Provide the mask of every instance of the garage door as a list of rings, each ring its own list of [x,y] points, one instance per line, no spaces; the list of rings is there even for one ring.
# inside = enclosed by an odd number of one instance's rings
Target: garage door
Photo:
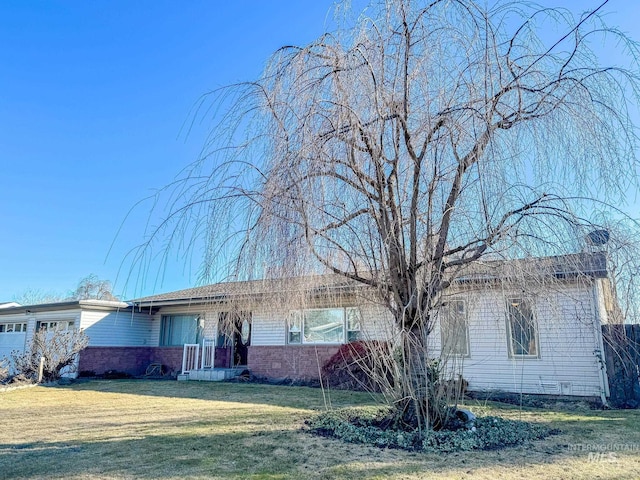
[[[0,323],[0,359],[4,357],[9,357],[12,351],[19,350],[21,353],[25,347],[27,323]]]

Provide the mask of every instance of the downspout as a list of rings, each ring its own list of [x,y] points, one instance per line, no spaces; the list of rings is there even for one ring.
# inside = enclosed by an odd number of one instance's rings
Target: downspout
[[[594,325],[596,344],[596,348],[593,353],[596,357],[600,367],[599,379],[600,385],[600,396],[603,407],[609,407],[607,398],[610,396],[609,385],[607,374],[607,368],[604,350],[604,346],[602,332],[602,323],[600,307],[601,306],[598,284],[598,280],[594,279],[592,290],[594,318]]]

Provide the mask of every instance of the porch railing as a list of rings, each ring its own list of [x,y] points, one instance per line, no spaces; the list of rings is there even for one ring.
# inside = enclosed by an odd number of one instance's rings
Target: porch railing
[[[201,368],[214,368],[215,341],[213,339],[203,339],[202,349]]]
[[[215,341],[212,339],[203,339],[202,345],[198,344],[184,344],[183,349],[182,370],[182,374],[185,374],[193,370],[197,370],[201,368],[213,368],[214,364],[215,346]]]
[[[198,344],[184,344],[183,350],[182,369],[182,374],[186,374],[192,370],[198,370],[200,355],[199,357],[200,345]]]

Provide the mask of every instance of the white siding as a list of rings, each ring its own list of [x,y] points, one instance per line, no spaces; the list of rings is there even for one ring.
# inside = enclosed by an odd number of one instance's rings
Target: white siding
[[[150,346],[156,347],[159,346],[160,339],[161,323],[161,315],[162,314],[158,313],[153,315],[150,328]]]
[[[142,313],[133,313],[127,310],[122,311],[82,310],[80,326],[89,337],[89,346],[145,346],[152,345],[152,317]]]
[[[370,303],[359,307],[363,321],[362,329],[361,333],[364,340],[383,340],[391,338],[394,334],[395,330],[394,325],[394,321],[389,311],[382,306],[377,304]]]
[[[591,290],[583,286],[558,289],[539,295],[532,300],[538,331],[539,358],[511,358],[508,353],[506,298],[513,292],[493,290],[486,290],[480,294],[467,295],[469,330],[470,356],[462,359],[457,357],[455,370],[468,381],[470,390],[502,390],[512,392],[547,394],[565,394],[589,396],[599,396],[601,392],[600,365],[594,353],[598,344],[596,319],[594,315]],[[439,343],[440,335],[439,328],[432,333],[434,343]]]
[[[286,341],[286,329],[288,312],[253,312],[251,346],[285,345]]]

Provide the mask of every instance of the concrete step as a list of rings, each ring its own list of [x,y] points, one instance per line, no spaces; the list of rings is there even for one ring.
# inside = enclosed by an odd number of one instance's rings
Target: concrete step
[[[241,374],[247,368],[226,368],[204,369],[191,371],[186,375],[188,380],[205,381],[221,381],[233,378]]]

